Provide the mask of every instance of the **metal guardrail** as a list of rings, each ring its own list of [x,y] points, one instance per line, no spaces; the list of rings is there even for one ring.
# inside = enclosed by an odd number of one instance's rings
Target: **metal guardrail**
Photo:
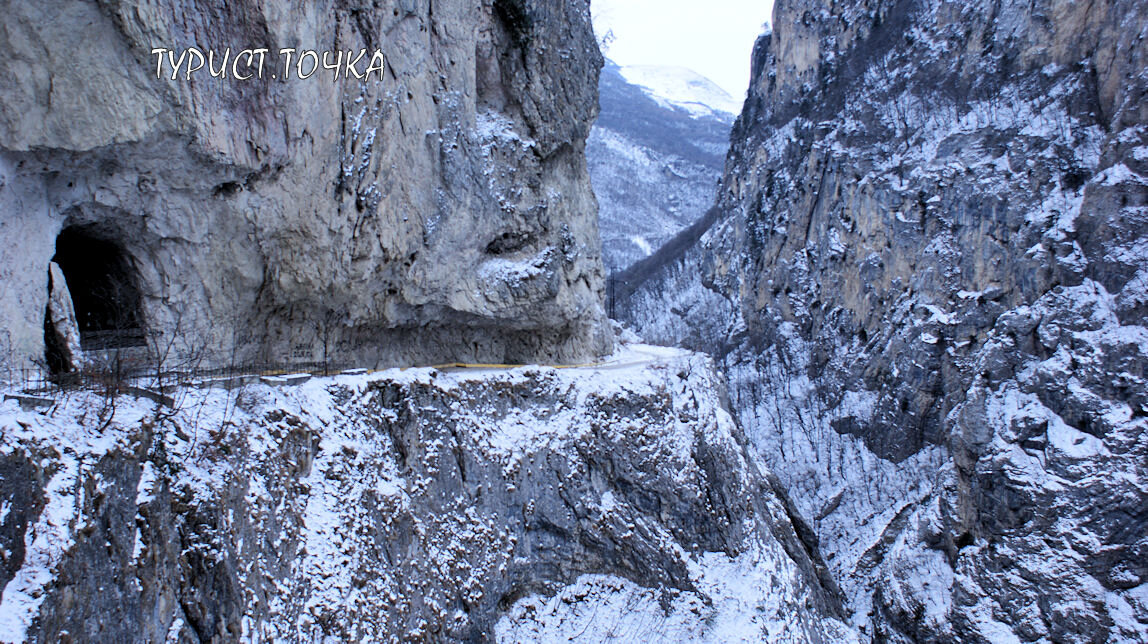
[[[170,394],[181,388],[220,388],[230,390],[260,382],[274,386],[294,386],[309,381],[313,376],[350,375],[369,375],[382,370],[360,368],[352,363],[327,363],[283,364],[271,363],[238,365],[220,368],[157,371],[141,368],[140,362],[134,361],[129,364],[120,363],[118,368],[99,367],[66,374],[49,374],[44,368],[30,366],[0,370],[0,384],[13,391],[4,398],[18,401],[27,408],[51,406],[55,397],[74,390],[92,390],[145,397],[167,406],[174,406],[175,402]],[[400,367],[400,369],[425,368],[441,370],[458,369],[492,369],[505,370],[533,367],[565,369],[608,367],[614,363],[600,362],[565,365],[547,365],[455,362],[417,367]]]
[[[367,370],[355,370],[356,365],[350,363],[322,365],[310,364],[249,364],[218,368],[157,370],[144,368],[140,361],[122,365],[120,369],[100,366],[62,374],[50,374],[46,369],[36,366],[12,367],[0,370],[0,386],[23,396],[52,396],[76,390],[114,391],[152,397],[164,395],[176,389],[190,387],[218,386],[230,389],[236,386],[259,381],[264,378],[279,378],[267,384],[301,384],[303,377],[283,377],[295,375],[333,375],[346,371],[367,372]]]

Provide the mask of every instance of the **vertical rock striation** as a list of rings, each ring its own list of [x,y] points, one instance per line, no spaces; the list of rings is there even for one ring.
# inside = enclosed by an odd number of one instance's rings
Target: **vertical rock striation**
[[[773,31],[756,43],[749,99],[737,123],[713,223],[654,266],[623,309],[629,321],[660,341],[686,340],[722,356],[731,381],[731,396],[753,442],[815,526],[831,570],[852,600],[855,621],[875,637],[924,641],[949,640],[1098,641],[1143,639],[1148,628],[1148,571],[1145,566],[1148,495],[1143,469],[1148,412],[1145,295],[1148,290],[1148,67],[1147,22],[1138,3],[888,1],[838,3],[793,0],[776,3]],[[733,310],[728,316],[707,316],[722,300]]]

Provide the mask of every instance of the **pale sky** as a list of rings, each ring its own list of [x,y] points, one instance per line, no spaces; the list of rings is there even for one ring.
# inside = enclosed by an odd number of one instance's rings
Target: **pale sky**
[[[750,59],[753,43],[771,18],[773,0],[602,0],[590,0],[598,39],[610,29],[616,38],[603,53],[620,65],[668,65],[686,67],[712,80],[735,98],[742,99],[749,84]]]

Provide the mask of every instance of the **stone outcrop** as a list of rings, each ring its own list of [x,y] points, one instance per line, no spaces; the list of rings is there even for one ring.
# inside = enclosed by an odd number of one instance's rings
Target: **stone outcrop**
[[[0,407],[0,504],[0,543],[8,553],[1,565],[0,639],[7,641],[110,641],[363,640],[480,641],[493,639],[499,617],[510,615],[507,629],[527,629],[544,619],[523,607],[596,576],[615,588],[631,585],[657,598],[642,619],[646,625],[686,620],[699,640],[725,622],[743,623],[738,636],[767,639],[767,633],[786,632],[791,641],[841,641],[850,633],[838,618],[837,595],[791,517],[790,503],[751,453],[722,402],[720,384],[709,360],[695,354],[638,347],[603,369],[440,372],[429,368],[311,380],[296,389],[254,385],[238,390],[180,391],[176,409],[154,406],[150,401],[76,394],[48,414],[21,412],[13,400]],[[748,595],[735,592],[737,582],[720,567],[737,565],[763,582]],[[576,603],[609,624],[610,601],[601,592]]]
[[[569,361],[609,352],[612,337],[601,329],[603,280],[596,215],[582,148],[596,114],[597,80],[602,61],[591,31],[587,1],[479,0],[464,3],[394,0],[362,6],[334,1],[304,3],[254,0],[227,3],[54,0],[11,5],[0,19],[0,53],[8,62],[0,75],[0,235],[10,241],[0,251],[0,360],[17,366],[43,357],[47,275],[58,235],[65,230],[115,247],[130,271],[147,342],[179,345],[184,355],[210,354],[209,362],[358,361],[365,365],[467,360],[503,362]],[[386,70],[363,81],[321,70],[309,78],[270,78],[272,62],[264,79],[214,79],[203,69],[187,78],[157,78],[153,48],[194,48],[217,50],[268,47],[271,62],[280,49],[383,52]]]
[[[749,98],[737,123],[712,225],[644,271],[647,279],[621,311],[640,332],[665,343],[685,340],[720,356],[729,375],[732,401],[751,439],[819,534],[822,552],[851,601],[855,622],[873,637],[899,641],[1099,641],[1143,639],[1148,628],[1144,559],[1147,491],[1141,469],[1146,426],[1145,238],[1148,231],[1148,52],[1143,11],[1137,3],[884,1],[838,3],[792,0],[776,3],[773,30],[756,44]],[[714,321],[717,298],[735,311]]]
[[[68,373],[83,367],[83,353],[80,340],[80,332],[73,303],[65,276],[57,263],[51,262],[49,266],[49,297],[46,309],[45,328],[45,359],[52,371],[58,373]]]

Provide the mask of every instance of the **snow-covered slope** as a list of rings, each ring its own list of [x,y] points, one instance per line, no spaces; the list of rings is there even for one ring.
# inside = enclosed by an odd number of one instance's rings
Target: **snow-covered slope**
[[[58,642],[66,632],[73,641],[484,641],[562,640],[575,631],[604,639],[606,624],[683,641],[763,640],[785,632],[792,642],[844,641],[854,637],[838,618],[837,597],[813,548],[797,536],[809,530],[790,521],[792,504],[750,452],[724,406],[720,383],[708,358],[676,350],[629,345],[606,363],[592,367],[440,370],[426,368],[314,379],[296,387],[255,384],[238,389],[180,389],[173,409],[131,397],[71,391],[45,410],[24,411],[11,399],[0,404],[0,641]]]
[[[658,68],[620,68],[608,61],[600,77],[601,113],[586,146],[593,188],[599,203],[599,224],[603,247],[603,258],[608,271],[616,272],[649,254],[679,231],[697,220],[711,204],[724,160],[733,115],[720,111],[733,105],[720,89],[688,70],[672,70],[665,74]],[[651,88],[643,88],[629,81],[624,73],[638,78],[648,76]]]
[[[711,116],[723,120],[731,120],[741,111],[742,103],[707,78],[687,68],[671,66],[637,65],[620,66],[619,72],[629,83],[641,87],[646,94],[665,107],[682,109],[697,117]]]

